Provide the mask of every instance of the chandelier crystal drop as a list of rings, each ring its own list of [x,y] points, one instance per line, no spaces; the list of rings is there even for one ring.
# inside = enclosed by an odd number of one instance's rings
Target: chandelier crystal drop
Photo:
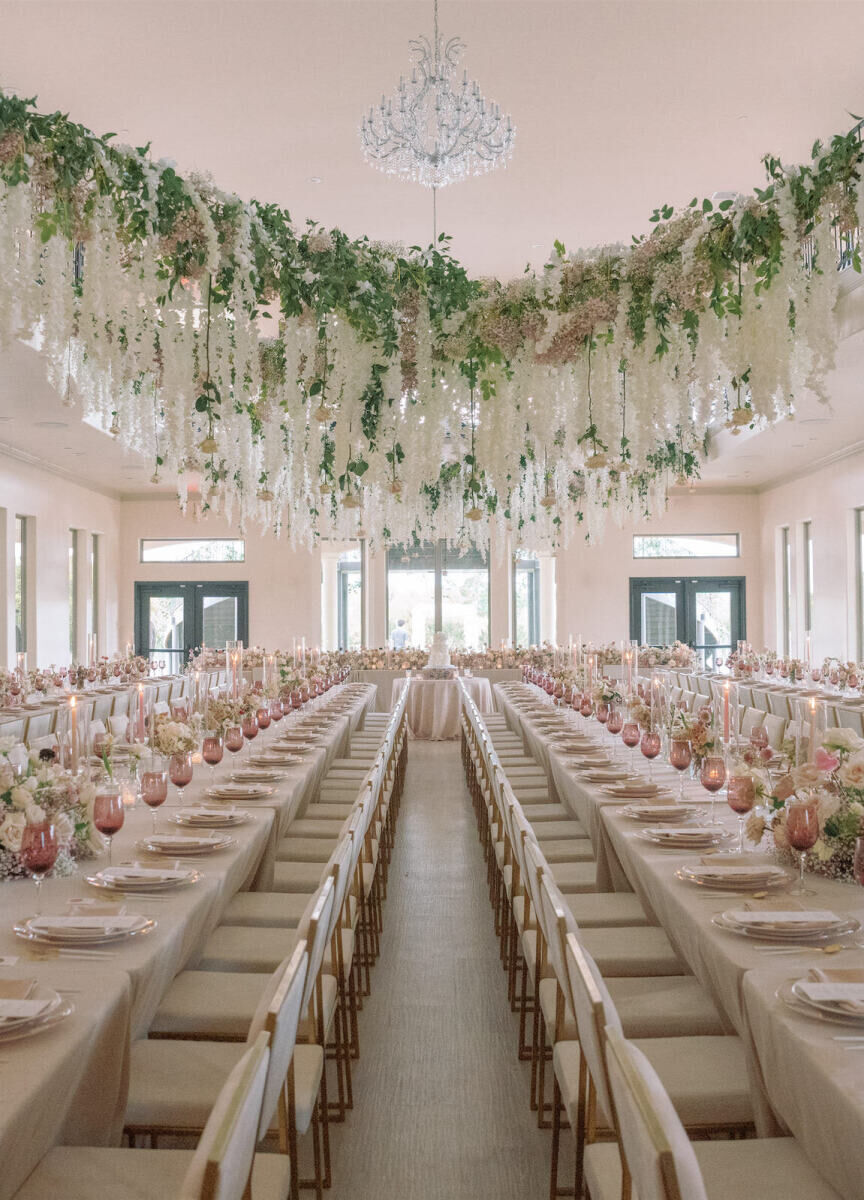
[[[515,130],[509,115],[503,116],[497,103],[485,100],[476,81],[469,80],[467,70],[458,79],[458,63],[465,46],[457,36],[445,40],[438,30],[438,4],[435,0],[433,40],[423,35],[409,43],[415,61],[409,81],[401,76],[396,93],[389,98],[383,96],[377,108],[371,107],[361,123],[360,137],[366,160],[385,173],[402,176],[432,188],[441,188],[469,177],[482,174],[504,165],[512,152]]]

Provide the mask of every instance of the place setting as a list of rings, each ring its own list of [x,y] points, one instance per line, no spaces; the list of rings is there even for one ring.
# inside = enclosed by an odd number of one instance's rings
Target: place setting
[[[811,968],[804,976],[784,981],[777,989],[776,996],[783,1004],[796,1013],[814,1020],[859,1029],[860,1034],[847,1036],[835,1036],[833,1040],[843,1044],[843,1049],[864,1050],[864,968]]]
[[[180,826],[189,827],[201,826],[219,828],[231,828],[245,824],[256,819],[253,814],[233,806],[217,807],[209,807],[202,805],[180,809],[170,814],[168,819],[172,823]]]
[[[39,1034],[55,1027],[75,1012],[75,1005],[68,995],[57,991],[35,979],[25,978],[21,979],[0,979],[0,1044],[16,1041]]]
[[[277,788],[264,783],[246,782],[240,782],[229,782],[214,785],[205,789],[205,795],[213,800],[228,802],[241,801],[245,802],[266,800],[275,795]]]
[[[147,835],[136,843],[136,849],[152,855],[174,857],[180,859],[192,856],[197,857],[207,855],[230,848],[235,844],[235,839],[227,834],[205,834],[161,833]]]

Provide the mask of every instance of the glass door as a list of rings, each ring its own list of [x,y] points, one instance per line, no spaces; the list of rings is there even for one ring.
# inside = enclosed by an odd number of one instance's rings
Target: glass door
[[[724,663],[727,656],[738,641],[746,638],[745,581],[743,577],[665,579],[652,578],[630,579],[630,636],[643,644],[659,646],[678,640],[690,645],[698,653],[700,666],[707,670],[715,670]]]
[[[182,672],[192,650],[204,643],[215,649],[223,649],[226,641],[239,639],[248,644],[248,583],[190,583],[155,583],[135,582],[135,631],[136,653],[148,657],[155,662],[164,662],[167,671]]]

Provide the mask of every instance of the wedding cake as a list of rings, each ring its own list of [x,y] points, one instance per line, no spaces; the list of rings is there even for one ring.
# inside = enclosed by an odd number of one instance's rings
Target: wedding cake
[[[426,677],[439,678],[445,678],[450,676],[454,670],[451,664],[446,634],[440,631],[434,634],[427,665],[422,672]]]

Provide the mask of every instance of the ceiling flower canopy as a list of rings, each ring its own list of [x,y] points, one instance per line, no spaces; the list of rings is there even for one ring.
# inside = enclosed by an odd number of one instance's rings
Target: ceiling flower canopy
[[[171,164],[92,133],[61,114],[40,115],[32,102],[0,94],[0,339],[22,338],[38,345],[63,401],[154,461],[154,476],[175,478],[184,503],[190,479],[200,481],[202,507],[244,524],[254,521],[300,544],[325,535],[401,544],[435,537],[485,546],[494,523],[536,548],[565,544],[579,534],[600,539],[606,519],[662,511],[670,485],[697,474],[709,423],[750,424],[789,415],[805,387],[820,393],[834,353],[838,244],[861,269],[849,232],[862,223],[861,146],[853,133],[813,147],[812,163],[792,168],[766,157],[767,181],[753,195],[654,211],[651,232],[630,243],[570,253],[557,243],[544,269],[512,281],[472,279],[452,256],[445,236],[428,248],[385,246],[311,224],[298,230],[283,208],[222,193],[207,178],[181,177]]]

